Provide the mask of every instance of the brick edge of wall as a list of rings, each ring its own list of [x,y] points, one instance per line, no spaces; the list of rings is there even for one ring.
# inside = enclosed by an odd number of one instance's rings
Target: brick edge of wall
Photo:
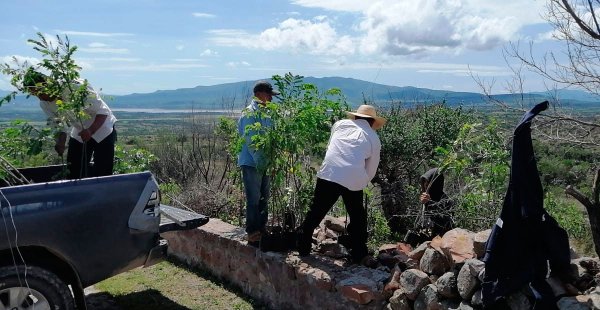
[[[381,309],[386,303],[386,297],[381,293],[387,277],[385,273],[358,266],[343,266],[341,262],[326,258],[313,256],[305,258],[298,257],[295,252],[287,253],[263,252],[247,245],[243,240],[245,233],[243,229],[212,218],[207,224],[197,229],[164,233],[163,237],[169,241],[169,255],[174,257],[192,267],[198,267],[219,278],[238,287],[246,294],[264,303],[274,309]]]

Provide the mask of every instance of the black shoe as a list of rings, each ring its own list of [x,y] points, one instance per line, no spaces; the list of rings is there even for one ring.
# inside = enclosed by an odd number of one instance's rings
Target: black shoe
[[[313,236],[309,235],[308,236],[301,231],[298,232],[297,242],[297,246],[298,252],[300,256],[306,256],[310,255],[310,253],[312,245],[312,237]]]
[[[345,247],[346,249],[351,250],[352,246],[352,242],[349,234],[344,233],[338,236],[338,244],[339,244]]]

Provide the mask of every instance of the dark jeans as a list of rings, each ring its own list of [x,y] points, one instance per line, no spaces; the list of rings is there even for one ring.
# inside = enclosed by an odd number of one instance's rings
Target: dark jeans
[[[69,141],[67,156],[67,163],[69,171],[69,179],[76,179],[90,177],[112,175],[114,162],[114,152],[117,135],[117,131],[113,128],[112,133],[100,142],[96,142],[93,138],[86,142],[82,143],[71,137]],[[94,163],[93,167],[89,168],[89,164],[92,158],[93,154]]]
[[[359,261],[369,253],[366,245],[368,236],[367,229],[367,212],[363,205],[363,191],[352,191],[339,184],[318,178],[317,180],[312,204],[301,227],[299,250],[307,250],[306,246],[310,251],[311,235],[341,195],[346,209],[350,218],[350,222],[347,228],[350,239],[350,252],[354,261]]]
[[[252,233],[258,231],[264,231],[268,217],[268,201],[270,193],[270,180],[266,173],[259,173],[255,167],[242,165],[242,179],[244,187],[246,199],[246,233]]]

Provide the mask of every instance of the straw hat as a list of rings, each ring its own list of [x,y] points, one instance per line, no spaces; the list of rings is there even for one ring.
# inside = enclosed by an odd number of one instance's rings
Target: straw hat
[[[372,126],[372,128],[376,130],[381,128],[386,122],[386,118],[379,117],[376,115],[376,111],[374,107],[370,105],[363,105],[359,106],[356,112],[346,112],[346,113],[350,119],[355,119],[356,116],[370,118],[374,119],[375,121]]]

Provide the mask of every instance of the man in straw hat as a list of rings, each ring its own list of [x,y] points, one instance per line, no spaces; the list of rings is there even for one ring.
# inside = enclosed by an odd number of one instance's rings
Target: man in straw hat
[[[387,122],[383,117],[377,117],[375,107],[368,105],[361,105],[356,112],[347,112],[349,119],[340,120],[333,125],[325,158],[317,174],[317,180],[312,203],[304,221],[298,230],[299,235],[298,244],[299,255],[304,256],[310,253],[313,232],[341,195],[350,219],[348,230],[350,242],[349,246],[353,262],[367,265],[373,263],[373,258],[368,256],[367,241],[367,212],[363,205],[363,190],[375,175],[380,159],[381,143],[375,130],[380,128]]]

